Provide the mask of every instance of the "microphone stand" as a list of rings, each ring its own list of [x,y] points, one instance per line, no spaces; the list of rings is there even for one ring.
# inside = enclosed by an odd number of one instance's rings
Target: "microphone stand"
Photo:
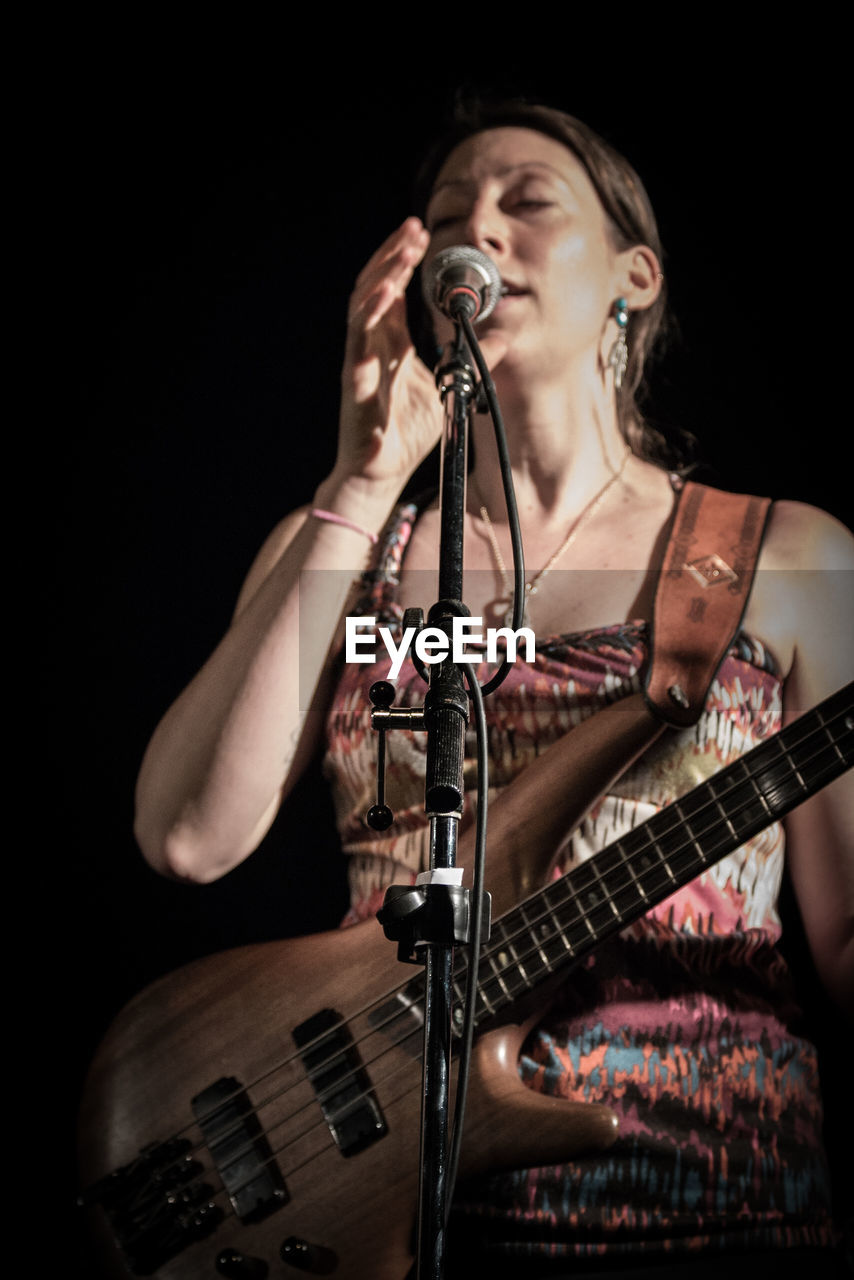
[[[425,963],[423,1049],[423,1083],[416,1262],[418,1280],[442,1280],[444,1273],[445,1230],[447,1203],[450,1070],[452,1034],[453,960],[455,944],[469,941],[469,892],[461,887],[462,871],[455,868],[458,833],[464,798],[463,769],[468,697],[461,667],[453,662],[453,618],[470,614],[461,601],[468,432],[477,386],[459,321],[446,360],[435,373],[445,411],[440,486],[439,598],[428,613],[428,626],[440,629],[448,638],[447,655],[429,665],[429,677],[414,655],[417,670],[430,682],[422,711],[390,708],[394,687],[383,681],[372,687],[372,725],[380,730],[378,804],[368,813],[369,824],[382,830],[393,819],[383,800],[384,732],[396,723],[427,730],[425,809],[430,822],[429,870],[418,877],[415,887],[391,886],[378,917],[388,937],[399,942],[399,959]],[[408,610],[403,623],[423,625],[421,610]]]
[[[444,1272],[452,999],[452,973],[454,937],[427,945],[425,980],[424,1081],[419,1197],[418,1280],[440,1280]],[[454,868],[463,798],[463,765],[468,702],[461,668],[453,662],[451,648],[446,659],[430,667],[430,688],[425,700],[427,743],[425,799],[431,829],[429,866],[432,880],[454,883],[454,877],[434,876],[434,872]],[[437,372],[445,414],[440,490],[440,534],[438,600],[431,609],[427,621],[445,631],[450,641],[453,617],[467,611],[462,604],[462,581],[468,426],[476,386],[460,328],[457,324],[451,360]]]

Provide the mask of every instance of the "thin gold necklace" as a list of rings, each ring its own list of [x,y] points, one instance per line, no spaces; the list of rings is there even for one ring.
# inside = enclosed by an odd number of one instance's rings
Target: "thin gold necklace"
[[[523,610],[523,624],[528,624],[528,599],[536,594],[543,579],[572,545],[582,526],[595,512],[601,504],[610,488],[620,479],[632,451],[627,448],[620,465],[585,507],[571,525],[564,539],[541,570],[537,572],[531,580],[525,583],[525,604]],[[506,626],[512,625],[513,610],[512,599],[512,581],[503,558],[486,506],[481,504],[480,513],[502,581],[502,586],[508,605],[504,619]],[[499,602],[504,603],[504,598]]]

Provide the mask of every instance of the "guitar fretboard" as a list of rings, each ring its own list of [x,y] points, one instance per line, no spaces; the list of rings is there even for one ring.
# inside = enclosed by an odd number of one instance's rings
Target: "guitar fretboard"
[[[483,1023],[528,992],[563,965],[576,962],[610,934],[619,931],[854,765],[854,687],[852,683],[631,831],[494,922],[490,938],[481,951],[475,1022]],[[468,959],[461,951],[455,964],[454,988],[458,1009],[464,997]]]

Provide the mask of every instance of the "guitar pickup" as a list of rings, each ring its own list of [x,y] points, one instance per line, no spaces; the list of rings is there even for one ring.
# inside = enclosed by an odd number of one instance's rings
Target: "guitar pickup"
[[[345,1022],[335,1010],[324,1008],[293,1030],[293,1037],[333,1138],[343,1155],[349,1157],[371,1145],[386,1134],[387,1126],[372,1090],[371,1081],[362,1065]]]
[[[192,1099],[192,1108],[220,1177],[228,1194],[235,1212],[243,1223],[258,1222],[288,1202],[290,1197],[269,1145],[246,1092],[235,1078],[223,1077]]]

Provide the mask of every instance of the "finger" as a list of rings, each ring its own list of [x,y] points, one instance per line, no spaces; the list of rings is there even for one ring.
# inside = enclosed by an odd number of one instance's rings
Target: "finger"
[[[378,270],[406,244],[423,246],[424,252],[429,242],[429,234],[419,219],[413,216],[406,219],[386,240],[374,253],[357,276],[355,284],[357,288],[364,280],[375,275]]]
[[[413,344],[408,329],[404,298],[391,282],[383,282],[366,302],[361,313],[349,319],[346,333],[345,350],[345,364],[354,364],[377,355],[385,361],[396,356],[401,357]]]
[[[377,306],[387,308],[391,301],[404,296],[421,255],[418,249],[405,245],[383,267],[380,272],[363,281],[351,297],[348,309],[348,323],[359,322],[365,323],[370,319],[376,320]]]
[[[409,219],[375,256],[360,274],[350,300],[348,312],[348,322],[366,314],[375,318],[376,300],[381,297],[388,301],[397,296],[403,296],[416,267],[423,257],[429,243],[429,236],[417,219]],[[410,232],[401,235],[408,223]],[[387,291],[386,285],[391,285],[391,292]]]

